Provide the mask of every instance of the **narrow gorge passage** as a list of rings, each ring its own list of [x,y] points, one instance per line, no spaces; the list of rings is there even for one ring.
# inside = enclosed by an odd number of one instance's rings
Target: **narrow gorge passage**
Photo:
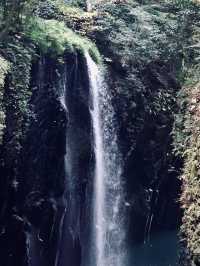
[[[0,266],[200,266],[199,222],[200,207],[200,125],[200,0],[23,0],[1,0],[0,5]]]

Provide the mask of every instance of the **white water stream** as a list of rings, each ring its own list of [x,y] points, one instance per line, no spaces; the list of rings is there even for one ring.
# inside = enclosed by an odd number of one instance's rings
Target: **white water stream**
[[[97,65],[87,53],[86,56],[90,85],[91,98],[92,104],[91,113],[93,128],[95,163],[93,202],[93,216],[91,250],[93,254],[91,254],[92,259],[91,266],[124,266],[124,252],[125,232],[124,228],[125,206],[123,188],[121,169],[121,158],[117,143],[117,138],[115,124],[115,119],[110,97],[104,81],[104,73]]]

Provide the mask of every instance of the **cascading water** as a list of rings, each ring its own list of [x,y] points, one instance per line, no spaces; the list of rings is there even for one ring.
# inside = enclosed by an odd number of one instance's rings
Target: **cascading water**
[[[100,266],[105,256],[104,251],[104,246],[106,219],[105,221],[106,216],[105,209],[105,166],[103,144],[103,135],[101,118],[99,100],[99,89],[102,84],[100,74],[97,66],[92,60],[88,54],[87,56],[87,61],[90,81],[91,91],[93,103],[93,109],[91,112],[92,117],[94,138],[95,146],[95,156],[96,162],[95,173],[94,196],[95,196],[94,203],[94,221],[95,230],[94,230],[96,241],[95,240],[96,254],[96,265]]]
[[[92,7],[92,5],[90,1],[91,0],[88,0],[86,1],[87,11],[91,11]]]
[[[65,190],[62,197],[58,200],[58,206],[60,205],[62,210],[61,213],[60,218],[60,222],[58,236],[58,248],[56,254],[55,260],[55,264],[53,265],[58,266],[59,264],[60,254],[61,250],[61,246],[62,236],[64,228],[65,217],[67,209],[66,192],[66,188]],[[68,111],[66,101],[66,93],[67,75],[67,70],[65,65],[64,72],[61,79],[60,80],[60,84],[59,84],[61,91],[60,90],[61,95],[60,98],[60,102],[65,111],[67,117],[68,115]],[[66,174],[67,162],[67,157],[65,154],[64,163],[65,168],[65,172]]]
[[[117,143],[117,138],[114,113],[111,102],[111,98],[105,85],[103,72],[92,59],[89,54],[86,55],[89,77],[92,104],[91,115],[92,119],[94,140],[95,166],[93,201],[93,223],[92,227],[91,254],[92,261],[91,266],[124,266],[125,248],[124,244],[125,240],[125,228],[124,224],[125,210],[125,205],[123,189],[121,165],[121,158]]]

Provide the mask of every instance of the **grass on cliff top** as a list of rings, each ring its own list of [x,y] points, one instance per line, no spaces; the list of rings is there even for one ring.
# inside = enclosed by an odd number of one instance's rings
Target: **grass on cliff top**
[[[64,54],[65,51],[73,52],[78,51],[83,54],[87,52],[89,53],[95,62],[100,63],[100,55],[94,43],[92,43],[89,39],[80,36],[71,30],[72,29],[67,28],[64,22],[60,22],[56,20],[46,20],[39,18],[35,18],[37,19],[32,19],[28,26],[26,30],[26,34],[40,49],[43,53],[47,53],[53,56],[58,56]]]

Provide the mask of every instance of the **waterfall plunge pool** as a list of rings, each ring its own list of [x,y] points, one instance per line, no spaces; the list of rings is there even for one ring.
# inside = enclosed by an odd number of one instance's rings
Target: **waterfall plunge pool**
[[[128,266],[174,266],[178,265],[178,258],[179,242],[178,235],[177,231],[165,231],[163,232],[155,233],[155,234],[151,236],[151,238],[149,242],[145,244],[138,244],[133,247],[129,247],[129,262],[127,262]]]

